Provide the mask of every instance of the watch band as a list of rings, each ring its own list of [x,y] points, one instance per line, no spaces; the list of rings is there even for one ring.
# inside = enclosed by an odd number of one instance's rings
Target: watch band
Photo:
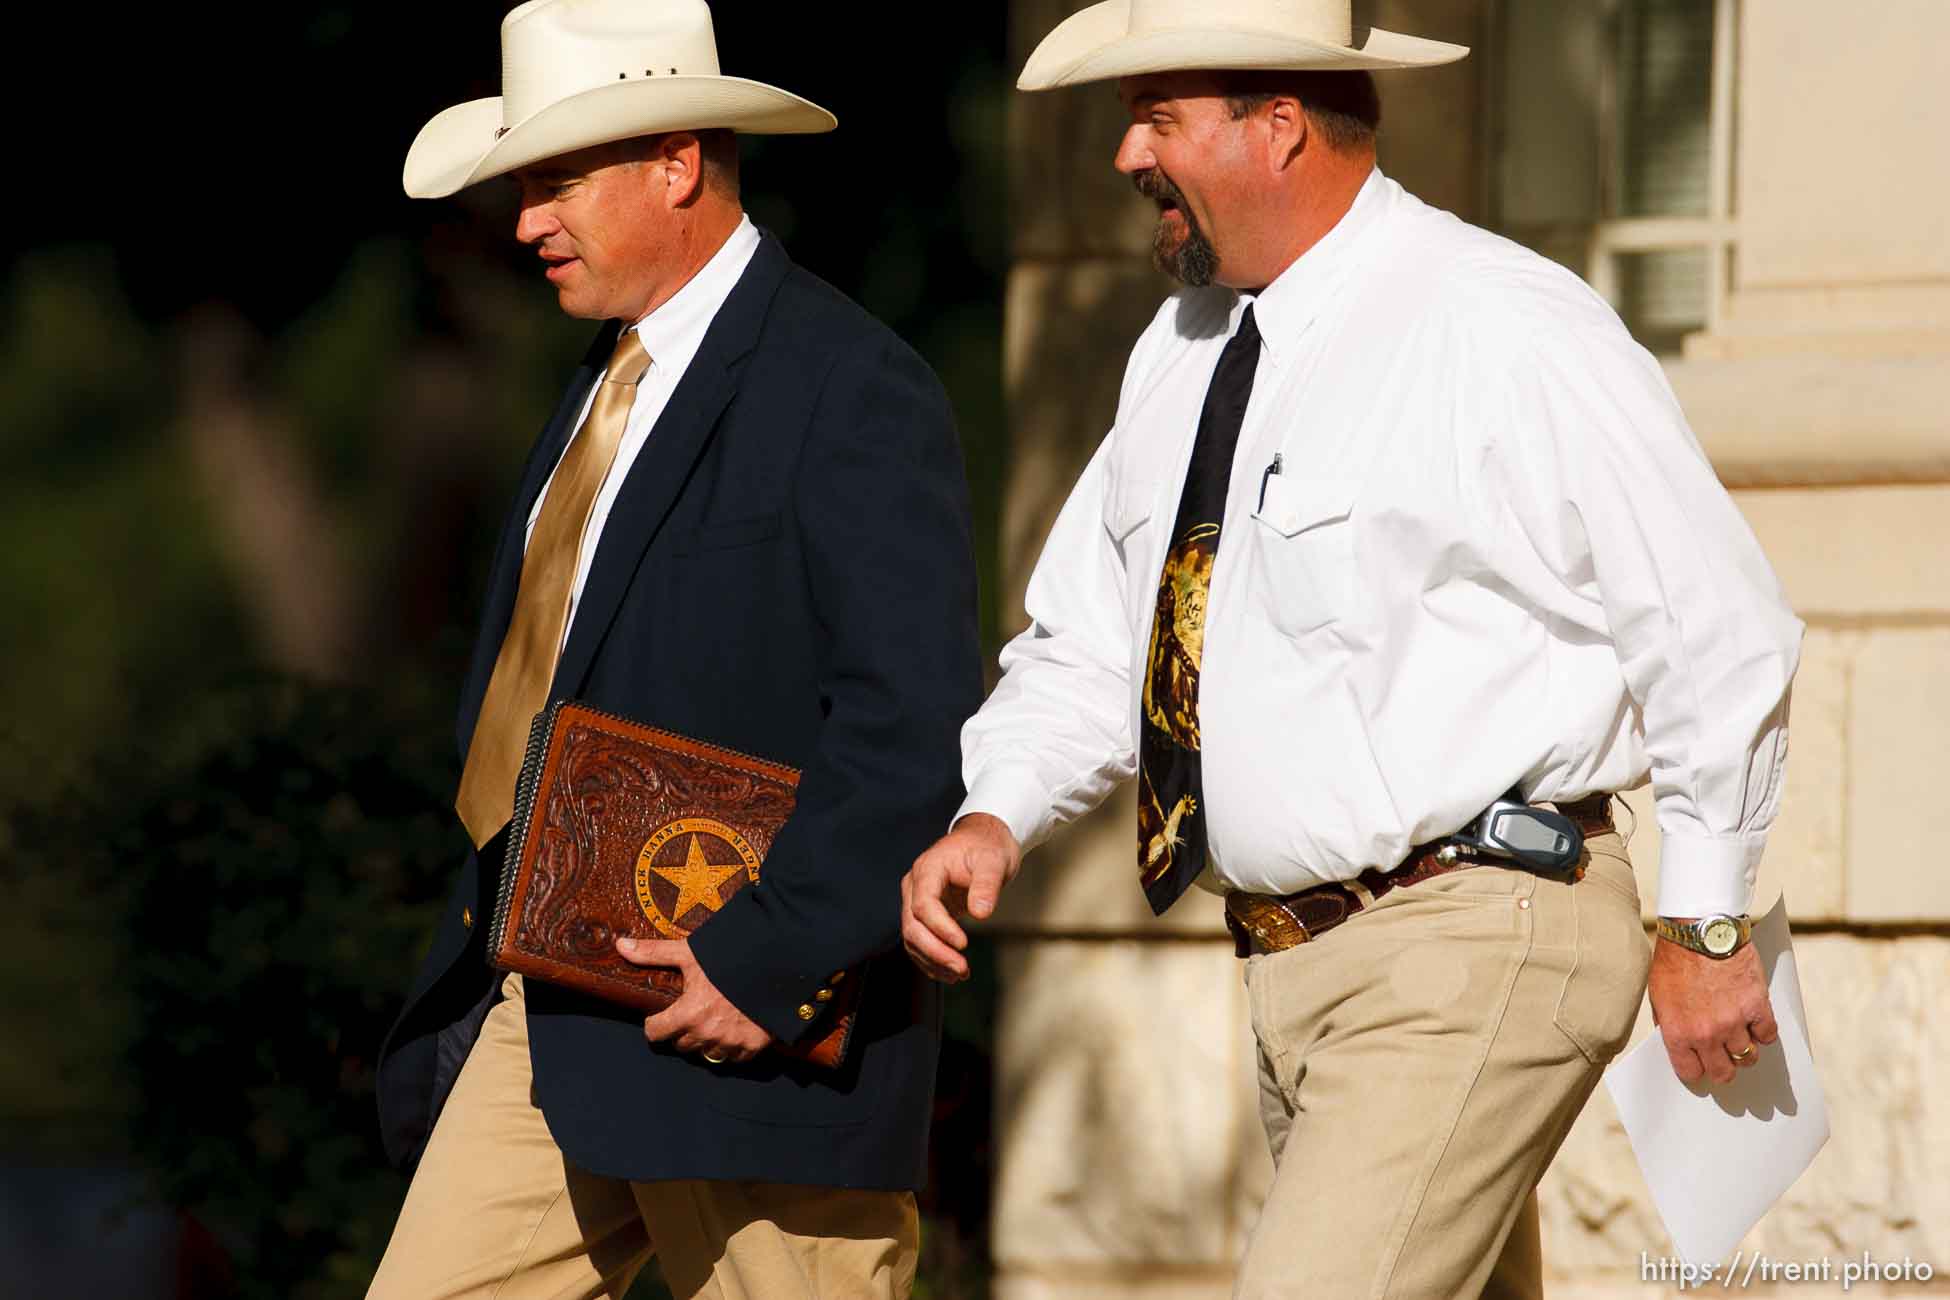
[[[1732,956],[1751,940],[1751,920],[1745,915],[1716,914],[1703,917],[1695,921],[1681,921],[1662,916],[1656,919],[1656,931],[1659,936],[1691,951],[1718,960]],[[1732,946],[1719,946],[1714,940],[1724,944],[1724,934],[1729,927],[1733,932]]]

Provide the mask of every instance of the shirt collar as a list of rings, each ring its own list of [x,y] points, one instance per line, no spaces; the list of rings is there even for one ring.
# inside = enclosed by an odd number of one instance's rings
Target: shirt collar
[[[747,267],[760,242],[760,235],[748,216],[743,216],[738,226],[705,265],[671,297],[634,325],[655,368],[686,364],[695,353],[711,323]]]
[[[1377,167],[1371,171],[1349,209],[1327,234],[1292,263],[1258,295],[1241,294],[1232,324],[1235,330],[1246,305],[1252,305],[1268,358],[1276,365],[1283,361],[1353,264],[1353,250],[1386,214],[1391,187]]]

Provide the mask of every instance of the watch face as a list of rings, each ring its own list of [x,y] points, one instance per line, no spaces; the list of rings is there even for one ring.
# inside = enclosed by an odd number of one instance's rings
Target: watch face
[[[1735,922],[1728,918],[1721,917],[1712,919],[1702,927],[1701,936],[1708,951],[1716,956],[1731,953],[1738,943],[1739,931]]]

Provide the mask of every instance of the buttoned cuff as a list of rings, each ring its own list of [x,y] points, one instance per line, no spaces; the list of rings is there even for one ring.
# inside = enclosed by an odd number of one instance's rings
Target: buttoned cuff
[[[1716,914],[1744,915],[1750,908],[1765,842],[1765,835],[1723,836],[1717,837],[1669,833],[1662,834],[1656,914],[1669,917],[1699,917]]]
[[[983,813],[997,818],[1005,823],[1022,851],[1026,851],[1046,833],[1052,802],[1050,792],[1032,770],[1020,768],[1000,768],[987,771],[977,778],[950,824],[969,814]]]

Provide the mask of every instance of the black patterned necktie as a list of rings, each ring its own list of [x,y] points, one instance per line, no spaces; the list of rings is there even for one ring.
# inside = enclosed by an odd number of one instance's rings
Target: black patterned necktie
[[[1138,858],[1141,883],[1154,914],[1163,914],[1199,876],[1207,857],[1206,810],[1202,786],[1198,709],[1199,675],[1208,616],[1208,599],[1234,457],[1262,345],[1251,305],[1219,359],[1206,395],[1161,576],[1146,663],[1139,754]]]

